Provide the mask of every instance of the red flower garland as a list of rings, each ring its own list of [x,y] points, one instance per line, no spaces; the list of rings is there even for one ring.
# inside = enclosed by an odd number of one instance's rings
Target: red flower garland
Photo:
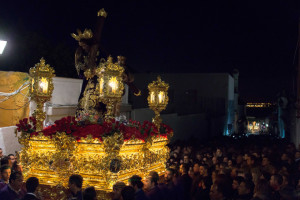
[[[76,138],[76,140],[80,140],[81,137],[85,137],[88,135],[92,135],[93,138],[97,138],[102,142],[102,138],[113,134],[116,132],[123,133],[124,140],[128,140],[134,137],[135,138],[145,141],[149,136],[155,136],[166,137],[174,131],[167,125],[163,124],[162,123],[159,132],[154,124],[148,121],[144,121],[143,124],[137,121],[129,120],[129,123],[122,123],[118,121],[113,120],[109,122],[104,122],[101,124],[95,124],[79,125],[75,118],[75,117],[68,116],[56,121],[54,125],[46,127],[41,131],[45,136],[49,136],[51,137],[57,133],[55,132],[64,132]],[[35,127],[31,129],[30,125],[27,118],[20,120],[20,124],[17,124],[18,128],[17,130],[22,132],[29,133],[31,136],[39,134],[36,132]],[[36,124],[36,120],[34,118],[30,118],[30,122],[34,122],[34,126]]]

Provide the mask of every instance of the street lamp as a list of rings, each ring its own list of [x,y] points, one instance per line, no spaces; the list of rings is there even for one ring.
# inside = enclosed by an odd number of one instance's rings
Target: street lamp
[[[45,65],[45,61],[42,57],[39,64],[38,62],[34,67],[30,68],[29,75],[30,73],[30,95],[31,99],[35,101],[37,105],[37,109],[34,111],[33,116],[37,119],[36,130],[40,132],[43,128],[43,123],[47,114],[43,111],[43,107],[44,103],[50,100],[52,95],[52,92],[54,88],[52,81],[52,79],[55,75],[54,70],[49,64]]]
[[[152,120],[159,131],[160,127],[162,120],[160,116],[160,112],[165,109],[167,105],[169,100],[168,96],[168,92],[169,84],[168,84],[161,80],[160,76],[158,76],[157,79],[157,81],[154,81],[148,85],[149,94],[148,99],[147,97],[149,107],[155,112],[155,116]]]
[[[124,69],[121,64],[123,58],[122,56],[118,56],[118,62],[114,63],[111,56],[109,56],[107,60],[108,61],[102,61],[99,66],[96,70],[96,73],[98,77],[97,91],[99,95],[99,100],[105,104],[106,104],[106,107],[107,111],[105,115],[105,120],[110,120],[110,119],[115,117],[115,112],[116,106],[121,100],[123,93],[124,89],[123,78]]]
[[[7,41],[0,40],[0,54],[2,54],[4,50],[7,43]]]

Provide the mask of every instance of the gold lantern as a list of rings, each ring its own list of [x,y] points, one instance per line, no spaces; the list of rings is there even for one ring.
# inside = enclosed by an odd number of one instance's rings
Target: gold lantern
[[[110,120],[110,119],[115,117],[115,112],[116,106],[121,100],[124,90],[123,77],[124,69],[122,66],[122,62],[124,57],[120,56],[118,56],[118,62],[114,63],[111,56],[109,56],[106,62],[104,58],[100,63],[98,68],[96,69],[96,73],[98,77],[98,82],[97,89],[99,96],[99,100],[105,104],[106,104],[106,107],[107,111],[105,115],[105,120]]]
[[[152,121],[154,121],[153,122],[159,130],[162,120],[160,116],[160,112],[165,109],[167,105],[169,100],[168,96],[168,92],[169,84],[168,84],[161,80],[160,76],[158,76],[156,81],[154,81],[148,85],[149,94],[148,99],[147,97],[149,107],[155,112],[155,116]]]
[[[37,121],[36,128],[37,131],[41,131],[43,128],[43,123],[45,119],[46,114],[43,110],[43,106],[45,102],[49,101],[51,98],[53,89],[54,89],[52,81],[52,79],[55,75],[54,70],[49,64],[45,65],[45,61],[42,57],[39,64],[38,62],[34,67],[30,68],[29,72],[31,80],[30,83],[31,83],[30,88],[31,88],[30,92],[30,96],[32,100],[36,102],[37,106],[37,107],[33,114]]]

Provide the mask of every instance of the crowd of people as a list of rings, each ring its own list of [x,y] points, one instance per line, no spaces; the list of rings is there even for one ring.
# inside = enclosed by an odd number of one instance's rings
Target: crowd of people
[[[130,177],[127,184],[123,182],[116,182],[113,186],[113,190],[111,194],[111,199],[116,200],[230,200],[292,200],[300,199],[300,150],[296,148],[294,144],[281,139],[277,139],[266,136],[256,136],[245,139],[237,139],[226,137],[206,143],[198,143],[176,142],[170,145],[170,156],[166,163],[166,172],[162,175],[154,171],[150,172],[143,180],[141,176],[135,175]],[[27,199],[43,199],[43,194],[38,193],[39,180],[35,177],[28,178],[24,184],[22,172],[22,167],[18,162],[14,155],[3,156],[0,148],[1,169],[0,192],[0,199],[6,200]],[[97,195],[94,187],[82,188],[84,180],[80,175],[75,174],[69,177],[69,187],[70,195],[69,199],[84,200],[95,200]]]

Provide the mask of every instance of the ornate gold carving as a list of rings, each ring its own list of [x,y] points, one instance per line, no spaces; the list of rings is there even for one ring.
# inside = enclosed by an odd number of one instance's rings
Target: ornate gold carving
[[[153,170],[163,173],[165,169],[165,163],[170,150],[166,146],[168,139],[164,137],[156,136],[151,137],[146,141],[133,138],[130,140],[124,141],[122,133],[117,133],[103,138],[103,141],[94,138],[90,135],[77,141],[71,136],[63,132],[59,132],[51,138],[45,136],[41,133],[37,136],[29,137],[29,134],[23,134],[18,138],[23,147],[20,153],[20,158],[21,162],[24,167],[25,178],[34,176],[39,178],[42,185],[52,186],[47,188],[48,196],[55,188],[60,191],[65,191],[68,181],[68,177],[72,174],[79,174],[83,176],[84,180],[84,187],[91,186],[95,186],[96,190],[103,191],[98,194],[104,196],[112,190],[112,186],[115,182],[120,181],[126,182],[130,176],[137,174],[143,177]],[[57,193],[57,199],[62,198]]]
[[[170,85],[161,80],[160,76],[158,76],[156,81],[154,81],[148,85],[149,94],[147,100],[148,100],[148,104],[150,108],[151,109],[155,112],[155,116],[152,121],[156,126],[158,129],[159,130],[162,120],[160,116],[160,112],[165,109],[167,105],[169,100],[167,91],[168,91],[169,86]]]
[[[38,62],[34,67],[30,68],[30,77],[31,79],[30,84],[31,82],[30,89],[30,95],[31,99],[35,101],[37,104],[37,109],[34,111],[33,116],[37,119],[36,130],[40,132],[43,128],[43,121],[44,123],[46,113],[43,110],[43,104],[51,99],[53,90],[54,88],[53,84],[52,79],[55,75],[54,70],[49,64],[45,65],[45,61],[42,57],[39,64]]]
[[[101,60],[99,65],[97,69],[96,68],[96,73],[98,77],[97,93],[99,94],[99,101],[104,102],[102,103],[106,104],[107,111],[105,115],[105,120],[109,120],[114,117],[115,117],[116,110],[116,106],[121,100],[123,93],[124,89],[123,78],[124,69],[121,64],[123,60],[123,57],[119,56],[118,58],[118,62],[114,63],[111,56],[109,56],[106,61],[103,59]]]

